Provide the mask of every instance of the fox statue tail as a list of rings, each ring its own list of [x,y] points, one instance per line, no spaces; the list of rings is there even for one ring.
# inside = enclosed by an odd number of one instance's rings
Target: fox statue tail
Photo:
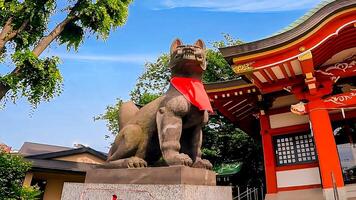
[[[119,127],[121,131],[127,124],[135,115],[139,110],[139,108],[131,101],[129,101],[122,104],[119,113]]]

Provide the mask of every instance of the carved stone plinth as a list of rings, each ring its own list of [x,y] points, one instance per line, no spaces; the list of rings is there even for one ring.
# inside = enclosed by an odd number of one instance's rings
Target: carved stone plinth
[[[180,184],[189,185],[199,185],[216,186],[216,176],[215,172],[209,170],[180,166],[171,166],[169,167],[161,167],[124,169],[95,169],[87,171],[85,183],[96,183],[119,184],[146,184],[169,185],[176,185]]]
[[[63,189],[61,200],[110,200],[114,199],[121,200],[232,200],[232,196],[231,187],[211,186],[187,185],[156,185],[116,184],[104,184],[70,183],[65,183]],[[114,194],[117,198],[113,198]]]

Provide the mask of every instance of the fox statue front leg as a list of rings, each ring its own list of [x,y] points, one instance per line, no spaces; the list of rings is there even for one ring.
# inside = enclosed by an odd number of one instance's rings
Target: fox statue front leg
[[[207,111],[203,111],[202,116],[202,120],[201,124],[196,125],[196,126],[191,134],[193,134],[192,140],[191,143],[191,154],[194,161],[192,167],[197,168],[213,169],[211,168],[213,167],[209,160],[203,159],[201,158],[202,154],[201,150],[202,142],[202,135],[203,135],[202,131],[202,127],[207,124],[207,123],[209,119],[209,115]]]
[[[211,168],[213,167],[209,160],[203,159],[201,158],[202,154],[201,150],[202,142],[202,131],[201,126],[197,126],[193,133],[194,134],[192,143],[192,154],[194,157],[194,162],[192,166],[192,167],[197,168],[213,169]]]
[[[180,147],[181,149],[180,140],[182,132],[182,120],[180,116],[178,116],[171,110],[166,107],[163,107],[158,111],[156,121],[157,119],[157,126],[158,130],[159,142],[163,158],[169,166],[178,165],[191,166],[193,163],[192,159],[186,154],[180,153]]]

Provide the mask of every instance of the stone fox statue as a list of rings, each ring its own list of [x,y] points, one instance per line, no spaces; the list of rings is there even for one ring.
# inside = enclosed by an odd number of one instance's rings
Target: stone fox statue
[[[171,57],[169,65],[172,73],[172,77],[168,91],[161,97],[153,101],[140,109],[137,108],[133,102],[127,102],[123,104],[120,113],[120,130],[109,152],[107,163],[104,167],[111,168],[136,168],[143,167],[154,164],[162,157],[168,166],[177,165],[182,165],[200,168],[212,169],[212,165],[209,161],[201,158],[202,132],[202,126],[206,124],[208,120],[208,112],[213,112],[210,103],[201,81],[202,75],[206,67],[206,57],[205,53],[206,49],[204,42],[200,39],[193,45],[184,45],[178,38],[171,45],[170,55]]]

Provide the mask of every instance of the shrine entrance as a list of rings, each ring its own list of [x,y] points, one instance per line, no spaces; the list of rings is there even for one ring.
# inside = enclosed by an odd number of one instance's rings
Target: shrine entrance
[[[349,119],[344,119],[332,122],[333,131],[339,155],[340,160],[340,164],[342,168],[343,177],[344,179],[344,183],[347,184],[356,183],[356,118]]]

